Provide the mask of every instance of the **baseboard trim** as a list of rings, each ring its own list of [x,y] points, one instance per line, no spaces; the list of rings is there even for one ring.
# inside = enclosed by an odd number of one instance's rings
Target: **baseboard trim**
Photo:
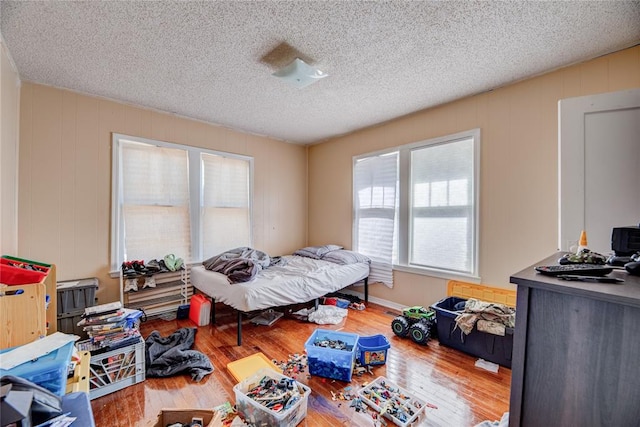
[[[408,307],[405,305],[401,305],[391,301],[379,298],[369,295],[369,302],[370,302],[389,308],[397,310],[401,312],[403,308]],[[346,294],[356,296],[363,300],[364,300],[364,292],[358,292],[348,289],[344,289],[339,292]]]

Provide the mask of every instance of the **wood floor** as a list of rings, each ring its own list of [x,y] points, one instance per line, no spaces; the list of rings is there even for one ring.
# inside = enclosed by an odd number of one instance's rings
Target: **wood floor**
[[[511,371],[501,366],[497,374],[474,367],[476,358],[439,344],[436,340],[431,340],[427,346],[419,346],[410,340],[396,337],[391,330],[391,321],[397,313],[385,307],[370,303],[364,311],[349,310],[347,318],[340,325],[319,325],[298,320],[290,316],[283,317],[271,326],[254,325],[246,318],[243,324],[243,346],[236,346],[236,314],[228,308],[218,304],[216,325],[199,327],[194,348],[208,356],[215,368],[214,372],[196,384],[187,373],[167,378],[153,378],[91,401],[97,427],[152,425],[161,408],[209,408],[228,402],[235,404],[233,388],[235,381],[226,368],[227,363],[262,351],[271,360],[285,361],[289,355],[303,352],[305,342],[317,327],[365,335],[384,334],[391,343],[386,364],[372,368],[373,375],[366,373],[361,376],[354,376],[350,383],[308,376],[307,371],[296,379],[313,389],[308,402],[307,416],[299,426],[362,426],[375,425],[370,415],[356,412],[347,401],[333,400],[331,392],[338,394],[348,387],[354,392],[366,382],[383,376],[429,403],[417,425],[426,426],[472,426],[485,420],[499,420],[508,409]],[[166,337],[181,327],[194,327],[189,320],[170,320],[154,319],[142,323],[141,332],[145,339],[154,329]]]

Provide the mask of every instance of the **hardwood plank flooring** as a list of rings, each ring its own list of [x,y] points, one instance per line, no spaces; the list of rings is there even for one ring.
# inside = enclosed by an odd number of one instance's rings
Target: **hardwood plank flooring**
[[[262,351],[270,360],[285,361],[291,354],[304,352],[304,343],[317,327],[365,335],[384,334],[391,342],[386,364],[372,367],[373,374],[354,375],[350,383],[301,374],[296,379],[313,389],[308,402],[307,416],[299,426],[365,426],[374,425],[372,417],[368,414],[358,413],[349,406],[349,401],[332,401],[331,392],[339,393],[349,386],[353,392],[378,376],[383,376],[429,403],[417,424],[421,426],[472,426],[485,420],[498,420],[508,411],[511,371],[501,366],[496,374],[474,367],[476,358],[439,344],[437,340],[431,340],[426,347],[395,336],[391,330],[391,321],[398,313],[385,307],[369,303],[365,311],[350,310],[346,319],[340,325],[320,325],[304,322],[287,315],[271,326],[253,325],[247,316],[243,322],[243,346],[236,346],[236,312],[218,303],[216,325],[199,327],[194,348],[209,357],[216,370],[199,382],[194,382],[187,373],[167,378],[148,378],[140,383],[91,401],[97,427],[134,426],[152,425],[161,409],[182,407],[209,408],[228,402],[235,403],[233,388],[236,382],[226,368],[227,363]],[[146,338],[154,329],[166,337],[181,327],[194,327],[189,320],[171,320],[153,319],[141,324],[141,334]]]

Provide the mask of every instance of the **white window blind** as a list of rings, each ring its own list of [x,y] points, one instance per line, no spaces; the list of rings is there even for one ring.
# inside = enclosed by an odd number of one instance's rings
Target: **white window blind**
[[[170,253],[178,254],[185,259],[191,259],[191,246],[189,216],[188,167],[187,151],[136,144],[122,144],[122,183],[123,193],[122,202],[124,226],[124,260],[149,260]]]
[[[374,153],[357,157],[354,161],[354,247],[374,260],[372,267],[372,281],[379,280],[389,285],[392,278],[391,264],[399,269],[443,277],[457,276],[478,277],[478,241],[477,236],[480,130],[468,131],[398,147],[392,152],[384,154]]]
[[[249,163],[243,160],[202,153],[202,160],[204,175],[202,216],[204,233],[203,238],[203,259],[220,253],[231,248],[249,245],[250,239],[249,167]]]
[[[111,271],[119,270],[123,261],[159,259],[170,253],[189,262],[199,261],[238,246],[251,246],[251,195],[252,159],[247,157],[147,139],[114,134],[113,139],[112,254]]]
[[[354,249],[372,259],[369,282],[381,282],[390,287],[394,286],[392,268],[395,237],[394,236],[396,217],[398,171],[398,152],[355,160],[354,168]]]
[[[466,138],[458,141],[421,147],[411,150],[411,181],[410,186],[412,198],[410,209],[410,236],[409,265],[455,271],[471,274],[472,270],[474,243],[474,204],[473,175],[474,169],[473,138]]]

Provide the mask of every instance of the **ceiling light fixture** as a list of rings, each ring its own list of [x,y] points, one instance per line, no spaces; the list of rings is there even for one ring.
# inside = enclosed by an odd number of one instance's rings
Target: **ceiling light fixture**
[[[323,78],[327,77],[329,75],[311,66],[299,58],[295,58],[293,62],[272,74],[272,75],[277,77],[298,88],[303,88],[312,84]]]

